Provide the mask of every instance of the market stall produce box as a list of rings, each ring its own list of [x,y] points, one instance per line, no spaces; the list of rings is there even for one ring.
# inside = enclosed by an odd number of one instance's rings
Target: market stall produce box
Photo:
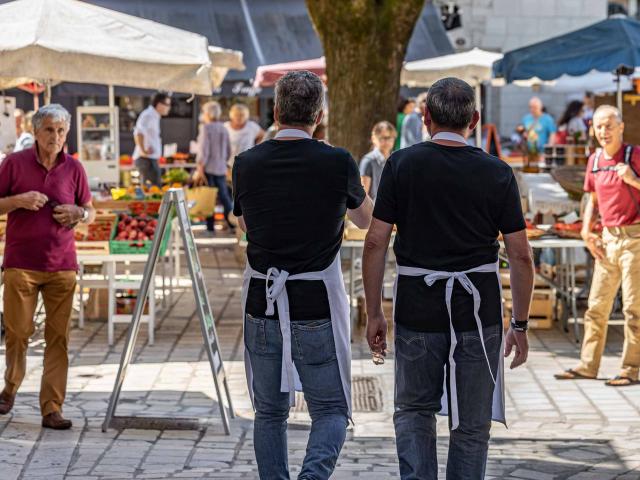
[[[119,214],[117,223],[114,223],[109,243],[111,254],[135,254],[150,253],[152,242],[154,238],[158,221],[157,216],[144,213],[135,214],[132,211],[131,214],[123,213]],[[160,245],[160,255],[164,255],[170,238],[171,228],[171,221],[172,215],[170,214],[166,229]]]

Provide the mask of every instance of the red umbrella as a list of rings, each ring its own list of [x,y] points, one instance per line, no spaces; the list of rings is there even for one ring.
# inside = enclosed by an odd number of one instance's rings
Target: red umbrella
[[[325,72],[326,68],[325,57],[320,58],[261,66],[257,68],[253,87],[269,87],[274,86],[278,79],[290,71],[294,71],[307,70],[319,75],[326,84],[326,77]]]

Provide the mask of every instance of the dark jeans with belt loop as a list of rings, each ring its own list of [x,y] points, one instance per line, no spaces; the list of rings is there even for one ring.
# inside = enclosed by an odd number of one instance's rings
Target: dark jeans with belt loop
[[[397,323],[395,341],[396,373],[394,422],[401,479],[406,480],[438,480],[438,470],[436,443],[436,415],[441,409],[441,399],[448,366],[450,343],[450,333],[430,333],[408,330]],[[458,343],[454,354],[460,425],[456,430],[451,431],[446,476],[447,480],[483,480],[485,473],[491,420],[494,385],[487,365],[478,331],[456,333]],[[502,324],[483,328],[486,349],[492,372],[497,373],[502,337]]]
[[[162,176],[160,167],[157,159],[144,157],[140,157],[135,160],[135,165],[139,171],[141,176],[141,183],[144,184],[149,181],[153,185],[160,187],[162,186]]]
[[[312,423],[305,456],[298,480],[326,480],[330,478],[345,440],[348,421],[348,410],[341,381],[334,341],[331,319],[291,322],[291,342],[292,358],[299,374]],[[283,341],[278,320],[259,318],[247,314],[245,318],[245,347],[248,351],[253,373],[254,407],[256,411],[254,425],[254,448],[261,480],[289,480],[289,471],[287,445],[287,419],[289,415],[289,394],[280,391]]]

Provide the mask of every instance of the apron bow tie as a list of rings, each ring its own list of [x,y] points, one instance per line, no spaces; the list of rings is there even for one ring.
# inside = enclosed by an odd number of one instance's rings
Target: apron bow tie
[[[265,288],[267,307],[265,314],[268,316],[274,315],[275,311],[275,303],[284,290],[287,279],[289,277],[289,273],[285,271],[281,271],[274,267],[270,267],[267,271],[265,283]],[[273,284],[269,287],[269,282],[272,278]]]

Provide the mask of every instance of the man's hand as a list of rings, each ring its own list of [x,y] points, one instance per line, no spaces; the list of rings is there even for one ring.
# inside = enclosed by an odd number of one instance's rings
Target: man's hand
[[[31,191],[25,193],[19,194],[13,197],[16,203],[16,209],[25,209],[33,211],[37,211],[45,205],[48,200],[47,196],[39,192],[35,191]]]
[[[582,232],[581,236],[585,242],[587,248],[595,259],[600,260],[604,259],[606,255],[602,240],[599,236],[591,232]]]
[[[62,225],[68,227],[73,225],[77,223],[82,219],[83,215],[83,209],[76,205],[66,204],[55,206],[53,215],[54,219]]]
[[[638,179],[629,165],[621,163],[616,165],[616,172],[619,178],[628,184],[632,186],[638,182]]]
[[[504,356],[508,358],[515,346],[515,355],[510,365],[511,370],[512,369],[516,368],[525,363],[527,359],[529,349],[527,333],[525,332],[517,332],[510,327],[506,335]]]
[[[149,146],[149,147],[143,149],[143,153],[147,156],[153,155],[154,151],[153,147]]]
[[[375,356],[385,357],[387,352],[387,345],[386,341],[387,329],[387,322],[381,310],[378,314],[368,315],[366,334],[367,340],[372,353]]]

